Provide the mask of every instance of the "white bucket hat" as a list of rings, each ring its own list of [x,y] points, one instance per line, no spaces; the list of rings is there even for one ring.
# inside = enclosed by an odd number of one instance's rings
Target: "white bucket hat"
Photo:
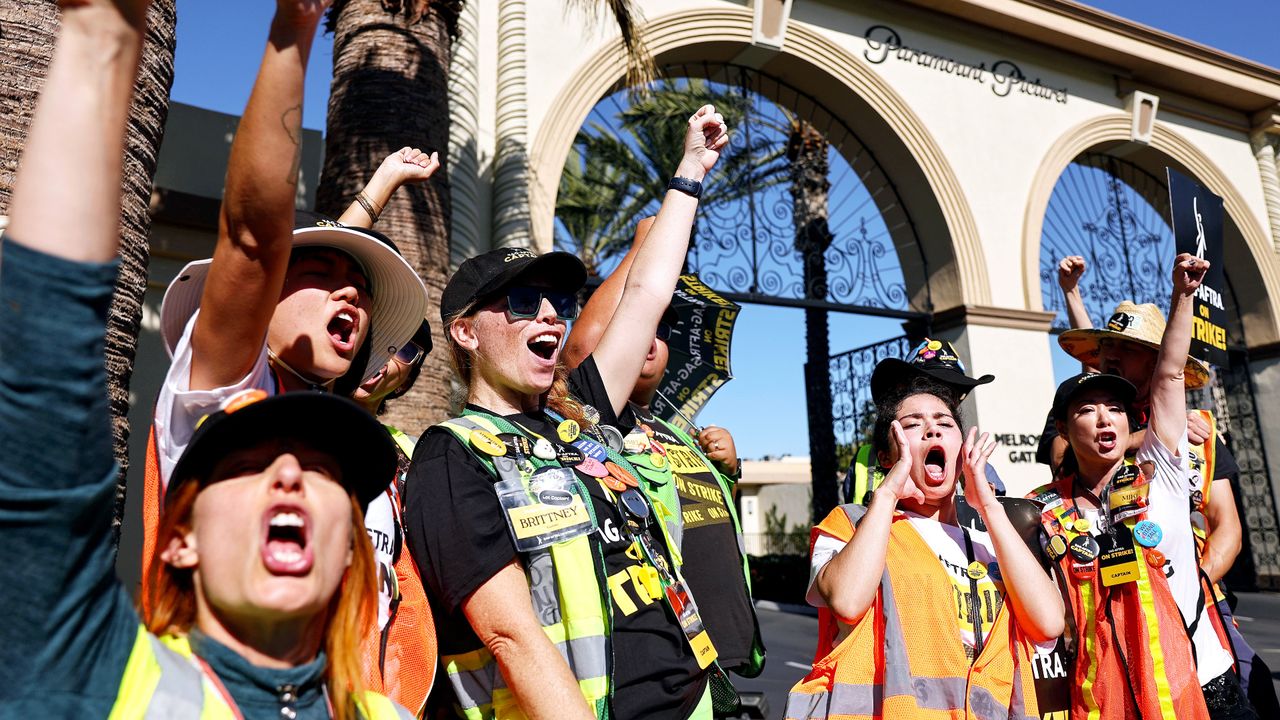
[[[370,357],[362,375],[365,380],[380,370],[391,356],[418,331],[427,310],[427,293],[421,278],[403,258],[390,239],[374,231],[343,226],[319,216],[309,216],[319,220],[293,230],[293,248],[317,246],[337,249],[353,257],[362,267],[369,280],[373,294],[370,316]],[[207,274],[212,262],[212,258],[189,262],[169,285],[163,299],[160,312],[161,336],[171,357],[188,322],[199,307]]]

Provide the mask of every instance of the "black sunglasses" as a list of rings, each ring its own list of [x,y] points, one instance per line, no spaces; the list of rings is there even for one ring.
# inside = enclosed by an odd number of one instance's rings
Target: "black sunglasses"
[[[658,324],[656,332],[657,338],[669,343],[672,332],[672,325],[665,321],[663,321]]]
[[[507,295],[508,310],[513,317],[528,318],[535,317],[539,314],[543,298],[550,301],[558,318],[562,320],[571,320],[577,317],[579,310],[576,294],[567,292],[542,288],[526,287],[509,288]]]
[[[411,365],[415,363],[425,355],[424,349],[412,341],[408,341],[394,354],[395,359],[407,365]]]

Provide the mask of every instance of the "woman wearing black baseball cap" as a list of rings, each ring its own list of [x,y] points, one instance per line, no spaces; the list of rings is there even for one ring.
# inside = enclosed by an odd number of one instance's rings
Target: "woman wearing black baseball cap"
[[[683,156],[648,239],[634,265],[616,315],[592,357],[568,374],[560,362],[561,345],[587,274],[580,260],[566,253],[535,254],[519,247],[495,250],[463,262],[444,290],[440,311],[450,352],[467,396],[463,415],[430,429],[417,446],[406,490],[408,536],[434,603],[442,666],[453,691],[452,712],[460,717],[655,718],[711,717],[705,678],[715,656],[652,507],[636,489],[636,479],[603,424],[625,405],[682,268],[703,179],[728,139],[722,116],[706,105],[689,118]]]
[[[1174,260],[1172,302],[1150,385],[1150,426],[1132,466],[1125,460],[1137,388],[1120,376],[1085,372],[1062,382],[1055,395],[1052,414],[1059,433],[1069,444],[1055,480],[1028,495],[1044,504],[1041,521],[1045,551],[1054,562],[1069,613],[1068,654],[1075,652],[1074,666],[1069,668],[1071,718],[1126,716],[1196,718],[1255,718],[1233,672],[1231,655],[1219,640],[1202,600],[1197,608],[1199,577],[1189,514],[1192,488],[1202,481],[1190,470],[1186,425],[1185,374],[1191,333],[1192,298],[1208,267],[1208,262],[1183,253]]]

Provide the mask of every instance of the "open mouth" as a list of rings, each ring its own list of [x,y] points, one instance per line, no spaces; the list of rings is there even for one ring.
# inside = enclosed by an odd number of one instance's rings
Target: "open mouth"
[[[1098,434],[1097,439],[1099,447],[1105,452],[1108,452],[1116,447],[1116,433],[1112,431],[1105,431]]]
[[[268,510],[263,519],[264,540],[262,544],[262,556],[264,564],[271,573],[286,575],[301,575],[310,570],[313,560],[313,554],[309,542],[308,514],[297,506],[275,506]]]
[[[335,315],[327,325],[327,331],[335,346],[342,350],[350,350],[354,345],[354,338],[358,329],[358,321],[355,313],[347,310],[342,310]]]
[[[539,334],[527,343],[530,351],[545,361],[552,361],[559,346],[560,339],[558,335],[549,332]]]
[[[935,484],[940,483],[945,480],[945,476],[947,459],[945,450],[938,446],[934,446],[926,453],[924,461],[924,468],[925,474],[931,483]]]

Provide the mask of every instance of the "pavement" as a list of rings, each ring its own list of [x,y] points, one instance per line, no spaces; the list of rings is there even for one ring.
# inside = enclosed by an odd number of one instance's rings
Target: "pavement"
[[[733,677],[734,685],[741,691],[764,692],[768,705],[767,719],[783,718],[787,695],[791,687],[811,670],[817,634],[817,619],[811,615],[794,612],[798,609],[763,602],[757,611],[768,655],[766,666],[761,676],[751,679]],[[1243,635],[1273,670],[1273,681],[1280,693],[1280,593],[1237,593],[1239,600],[1236,617]]]

